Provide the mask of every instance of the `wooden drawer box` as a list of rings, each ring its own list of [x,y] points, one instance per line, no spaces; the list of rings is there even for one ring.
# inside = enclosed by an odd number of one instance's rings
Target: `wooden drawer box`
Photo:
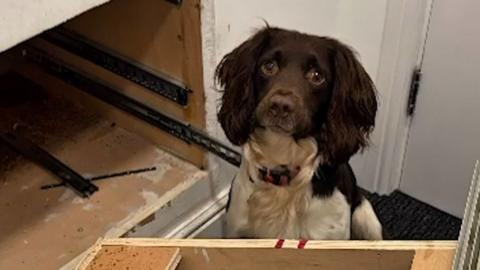
[[[42,35],[26,43],[27,45],[40,50],[87,75],[92,76],[97,80],[106,83],[119,92],[169,116],[188,124],[201,131],[205,126],[205,120],[200,18],[200,0],[185,0],[180,6],[167,1],[147,0],[132,1],[126,0],[116,0],[89,11]],[[133,117],[78,91],[75,87],[69,86],[46,74],[35,65],[28,62],[16,68],[22,75],[40,84],[56,96],[62,96],[91,109],[110,120],[117,122],[123,127],[145,137],[165,149],[200,167],[205,167],[204,152],[200,147],[186,142],[141,121],[136,121]],[[157,91],[148,88],[148,82],[142,84],[143,76],[135,73],[125,74],[118,74],[117,62],[109,63],[91,51],[85,50],[83,43],[98,49],[150,73],[181,88],[185,96],[179,100],[162,93],[161,89]],[[65,45],[51,37],[65,32],[60,37],[74,35],[73,43]]]
[[[76,266],[78,270],[124,269],[168,269],[191,270],[239,269],[258,270],[276,269],[274,270],[309,269],[336,270],[383,270],[447,270],[451,268],[457,242],[441,241],[428,242],[402,241],[380,242],[354,241],[308,241],[303,248],[299,248],[299,241],[288,240],[284,241],[280,249],[278,240],[171,240],[130,238],[132,239],[103,239],[91,248],[81,263]]]

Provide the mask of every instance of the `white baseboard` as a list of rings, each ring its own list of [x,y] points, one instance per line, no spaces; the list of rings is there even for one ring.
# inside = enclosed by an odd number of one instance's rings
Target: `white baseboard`
[[[222,217],[226,214],[226,210],[225,208],[213,216],[209,218],[207,218],[207,222],[202,225],[190,234],[187,238],[195,238],[203,233],[211,226],[216,222],[222,222]],[[223,228],[222,229],[219,233],[215,231],[215,236],[218,233],[218,238],[223,237]],[[222,224],[222,228],[225,225],[223,224]],[[208,237],[211,238],[213,237]]]
[[[193,238],[214,222],[218,220],[225,212],[230,187],[228,185],[214,197],[198,207],[186,214],[175,223],[170,226],[158,237],[167,238]]]

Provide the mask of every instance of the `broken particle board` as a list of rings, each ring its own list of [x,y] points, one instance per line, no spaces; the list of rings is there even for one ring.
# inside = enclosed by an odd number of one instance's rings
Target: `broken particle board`
[[[101,189],[88,199],[82,199],[64,187],[40,191],[40,186],[59,182],[54,176],[5,147],[0,145],[1,159],[0,169],[0,256],[0,269],[57,269],[74,258],[95,242],[99,236],[120,237],[145,220],[178,195],[208,176],[205,172],[159,149],[148,141],[63,100],[35,94],[30,100],[12,107],[0,107],[2,117],[0,121],[2,128],[12,130],[33,141],[67,164],[85,177],[90,177],[109,173],[155,166],[157,171],[102,180],[95,182]]]
[[[89,250],[88,254],[76,269],[81,270],[96,270],[93,264],[98,265],[99,261],[111,260],[115,258],[129,261],[132,270],[142,269],[142,261],[136,257],[126,256],[117,257],[117,254],[110,254],[112,250],[128,249],[130,253],[134,252],[140,255],[144,253],[160,253],[167,252],[166,248],[179,248],[182,259],[177,269],[184,270],[248,269],[253,270],[311,269],[334,270],[368,270],[373,269],[384,270],[450,270],[457,242],[451,241],[309,241],[302,249],[298,248],[299,241],[291,240],[284,241],[282,248],[274,248],[278,245],[276,240],[223,240],[219,239],[199,240],[172,239],[168,240],[160,239],[122,238],[124,239],[101,239],[94,247]]]
[[[147,269],[170,270],[176,269],[181,259],[179,248],[162,248],[140,247],[116,246],[106,248],[102,248],[94,259],[89,264],[86,268],[86,270],[99,270],[122,269]]]

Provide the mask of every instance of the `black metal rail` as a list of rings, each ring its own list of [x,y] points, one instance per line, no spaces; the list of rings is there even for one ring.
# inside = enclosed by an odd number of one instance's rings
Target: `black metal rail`
[[[124,111],[188,143],[193,143],[213,153],[234,165],[239,166],[241,159],[241,155],[236,151],[192,126],[188,123],[174,118],[158,111],[136,100],[122,94],[118,90],[97,78],[87,75],[76,69],[49,55],[42,50],[28,46],[23,53],[28,59],[38,64],[44,70],[48,73],[103,101]]]
[[[96,176],[91,178],[88,178],[88,181],[97,181],[111,178],[125,176],[147,172],[154,171],[156,170],[156,167],[151,167],[147,168],[133,170],[129,170],[121,172],[105,174],[105,175]],[[57,183],[55,184],[50,184],[41,186],[42,191],[43,190],[66,186],[65,185],[64,183]]]
[[[61,27],[58,27],[43,34],[42,38],[51,43],[65,50],[70,52],[114,73],[144,87],[153,92],[169,99],[183,106],[188,105],[188,97],[191,90],[177,82],[165,78],[148,67],[144,65],[117,53],[108,48],[90,40],[83,36]]]
[[[0,140],[22,155],[38,164],[51,172],[61,179],[62,179],[65,184],[72,187],[76,191],[83,197],[88,197],[98,190],[98,187],[93,184],[89,181],[85,179],[79,174],[41,148],[26,139],[8,132],[6,133],[0,134]]]

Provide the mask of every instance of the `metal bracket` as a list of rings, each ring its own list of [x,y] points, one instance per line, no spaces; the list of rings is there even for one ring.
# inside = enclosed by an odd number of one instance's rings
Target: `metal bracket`
[[[8,132],[0,135],[0,141],[2,141],[27,158],[47,169],[60,178],[65,183],[70,186],[83,197],[88,197],[98,190],[98,187],[93,184],[89,181],[85,179],[79,174],[41,148],[24,138],[22,138],[11,133]]]
[[[76,69],[49,55],[44,51],[29,46],[23,53],[28,59],[38,64],[44,70],[48,73],[103,101],[120,109],[158,128],[163,130],[176,137],[188,143],[193,143],[215,154],[230,163],[236,166],[240,166],[241,156],[238,152],[190,125],[189,123],[181,121],[158,111],[136,100],[124,95],[118,90],[99,79],[83,73]]]
[[[112,72],[127,79],[171,100],[183,106],[188,105],[188,95],[191,91],[186,86],[160,75],[148,67],[144,65],[117,53],[78,34],[61,27],[44,33],[42,36],[45,40],[61,48],[87,60]]]

